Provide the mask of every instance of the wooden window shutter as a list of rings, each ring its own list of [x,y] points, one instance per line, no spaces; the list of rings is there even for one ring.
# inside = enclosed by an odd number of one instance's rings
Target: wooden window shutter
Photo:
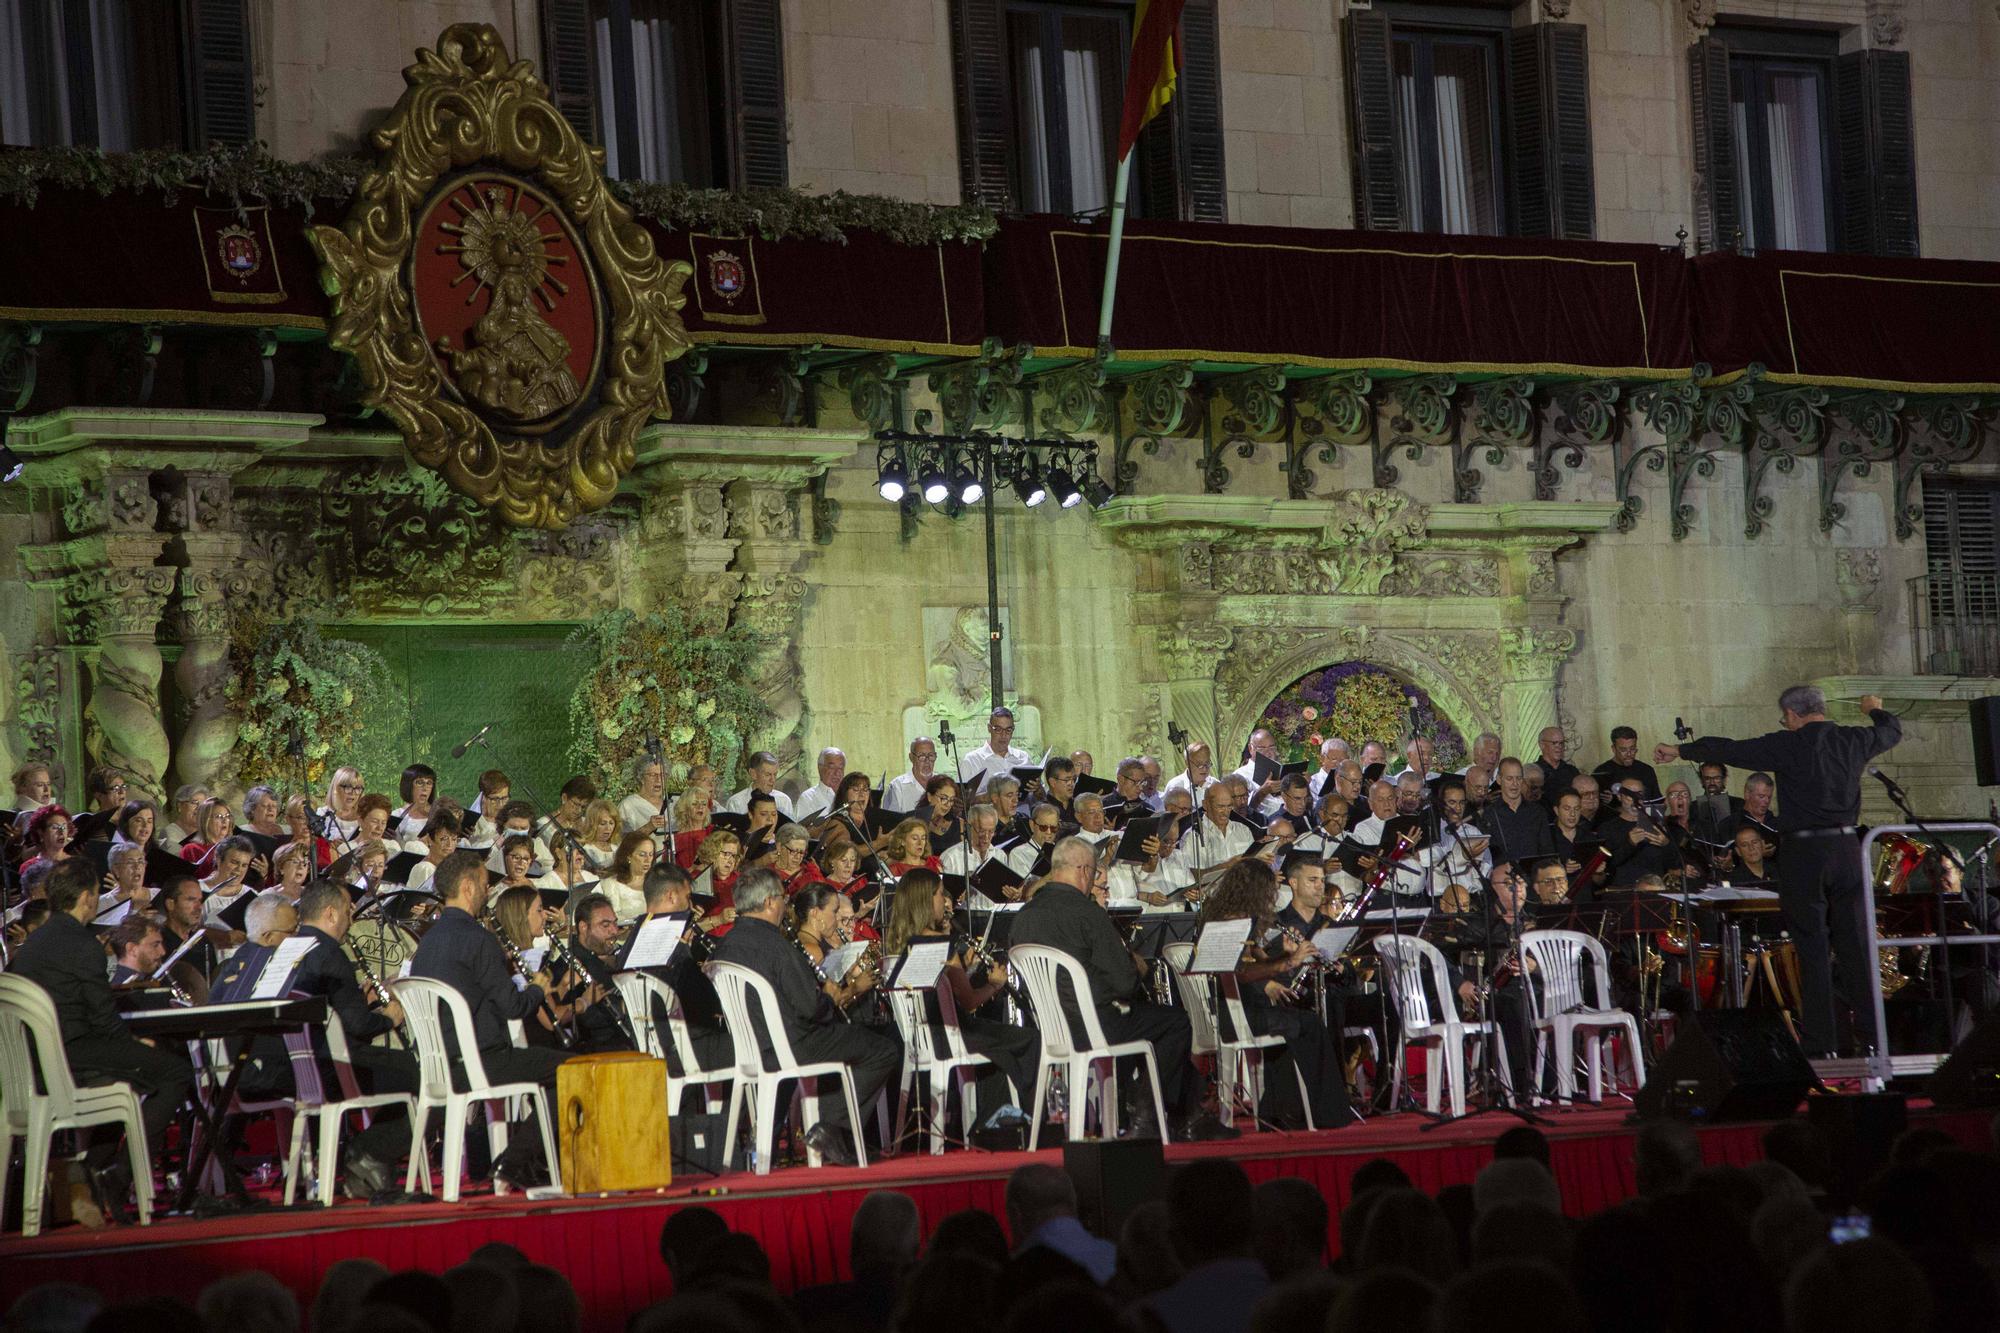
[[[780,0],[730,0],[728,11],[732,129],[730,139],[732,187],[782,187],[788,184],[786,114]]]
[[[1593,239],[1595,222],[1594,171],[1590,128],[1587,29],[1579,24],[1544,22],[1508,31],[1506,42],[1509,133],[1509,189],[1514,235],[1583,240]]]
[[[1742,164],[1737,161],[1731,118],[1729,55],[1723,41],[1707,36],[1689,46],[1689,60],[1695,177],[1694,193],[1697,251],[1733,249],[1741,242],[1743,213]]]
[[[595,121],[595,97],[591,64],[592,40],[588,0],[541,0],[542,72],[552,100],[563,117],[587,144],[600,142]]]
[[[1878,48],[1838,56],[1834,66],[1833,97],[1839,187],[1836,250],[1911,258],[1919,254],[1916,207],[1914,145],[1908,53]]]
[[[951,0],[950,15],[962,200],[1004,210],[1014,206],[1010,158],[1012,123],[1004,0]]]
[[[1186,149],[1179,159],[1184,171],[1180,217],[1189,221],[1227,222],[1227,192],[1220,84],[1220,50],[1217,0],[1187,0],[1181,15],[1182,66],[1174,100],[1174,128],[1183,134]]]
[[[1373,230],[1404,230],[1408,226],[1406,201],[1402,199],[1396,157],[1392,27],[1385,15],[1355,10],[1343,20],[1350,106],[1355,227]]]
[[[189,146],[198,151],[211,143],[245,144],[256,140],[252,58],[246,0],[187,0],[187,68],[189,72]]]

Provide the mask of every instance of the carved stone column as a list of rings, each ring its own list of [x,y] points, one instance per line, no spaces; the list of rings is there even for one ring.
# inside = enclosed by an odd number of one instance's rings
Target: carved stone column
[[[175,617],[182,650],[175,667],[176,685],[184,711],[174,752],[173,785],[191,783],[215,788],[227,756],[236,742],[238,722],[227,703],[230,602],[244,599],[252,581],[237,568],[242,549],[242,536],[234,530],[232,485],[227,474],[201,472],[164,478],[171,488],[165,503],[167,526],[179,531],[187,562],[181,573]]]
[[[782,776],[800,774],[807,705],[798,647],[807,590],[805,582],[792,571],[802,565],[810,548],[801,538],[800,491],[804,479],[782,469],[755,479],[732,482],[727,490],[732,535],[740,539],[735,567],[743,580],[734,619],[762,635],[767,645],[753,673],[752,685],[768,708],[760,725],[747,740],[750,748],[768,750],[777,755]]]
[[[1501,690],[1501,734],[1504,754],[1533,755],[1540,730],[1558,722],[1557,670],[1576,648],[1576,631],[1567,628],[1522,626],[1501,629],[1500,636],[1504,675]]]
[[[81,645],[90,680],[90,696],[83,717],[85,755],[91,764],[121,771],[135,790],[161,794],[171,746],[162,721],[159,696],[163,662],[156,640],[159,622],[178,580],[171,567],[115,567],[79,572],[67,583],[65,608],[73,641]]]
[[[1156,627],[1156,642],[1165,687],[1163,695],[1167,719],[1185,729],[1191,741],[1207,743],[1212,749],[1217,745],[1218,723],[1216,680],[1218,669],[1233,640],[1233,632],[1224,625],[1179,623]],[[1178,772],[1177,764],[1167,763],[1165,767]]]

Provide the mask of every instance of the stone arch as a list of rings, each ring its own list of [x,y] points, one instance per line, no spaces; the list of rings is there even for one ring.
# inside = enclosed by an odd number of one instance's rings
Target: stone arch
[[[1218,768],[1235,766],[1221,761],[1240,752],[1266,704],[1275,694],[1311,670],[1345,661],[1361,661],[1381,668],[1419,687],[1468,742],[1481,731],[1498,730],[1500,666],[1498,639],[1492,632],[1469,631],[1458,635],[1404,635],[1350,627],[1308,632],[1296,639],[1291,632],[1239,631],[1223,675],[1218,701],[1219,728],[1216,749]],[[1226,667],[1240,660],[1244,669],[1231,673]]]

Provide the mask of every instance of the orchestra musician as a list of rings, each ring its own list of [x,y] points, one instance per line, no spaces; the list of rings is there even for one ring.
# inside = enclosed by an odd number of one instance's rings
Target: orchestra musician
[[[985,1123],[989,1127],[1027,1121],[1016,1097],[1032,1105],[1041,1039],[1035,1027],[979,1017],[978,1011],[1007,988],[1009,977],[1004,962],[989,962],[977,958],[971,939],[953,939],[952,952],[940,980],[949,988],[965,1048],[992,1061],[993,1083],[1003,1076],[1016,1092],[1010,1096],[996,1086],[980,1089],[980,1104],[999,1106]],[[885,955],[903,955],[913,938],[951,935],[953,904],[940,875],[918,868],[902,878],[883,938]],[[925,994],[926,1021],[935,1025],[943,1022],[936,995]]]
[[[1815,686],[1794,685],[1779,697],[1781,729],[1747,741],[1705,736],[1682,746],[1658,744],[1654,757],[1658,764],[1683,758],[1730,763],[1775,773],[1787,793],[1776,825],[1785,843],[1777,869],[1781,909],[1798,954],[1802,995],[1801,1020],[1809,1055],[1833,1054],[1837,1046],[1833,962],[1838,958],[1840,995],[1853,1013],[1855,1042],[1866,1048],[1878,1044],[1868,978],[1879,966],[1867,949],[1866,901],[1855,826],[1860,812],[1859,780],[1868,763],[1900,742],[1901,724],[1872,694],[1860,700],[1868,725],[1841,727],[1826,719],[1824,694]],[[1745,818],[1753,818],[1750,783],[1745,784]]]
[[[1096,849],[1080,838],[1065,838],[1053,846],[1049,873],[1015,919],[1010,936],[1011,946],[1046,945],[1075,958],[1089,979],[1098,1022],[1107,1039],[1114,1043],[1143,1040],[1152,1044],[1163,1097],[1175,1125],[1159,1127],[1149,1091],[1135,1066],[1120,1070],[1121,1120],[1134,1137],[1157,1137],[1170,1128],[1176,1140],[1238,1137],[1236,1132],[1200,1111],[1200,1081],[1190,1062],[1191,1030],[1184,1010],[1151,1004],[1145,997],[1139,967],[1110,918],[1093,896],[1097,875]],[[1071,1030],[1080,1031],[1082,1021],[1073,996],[1064,991]]]
[[[587,983],[587,992],[577,998],[590,1000],[576,1011],[571,1049],[579,1054],[632,1050],[635,1044],[622,1019],[622,1001],[615,986],[615,963],[618,952],[619,925],[613,905],[603,895],[592,892],[578,897],[573,913],[575,927],[566,952],[578,975],[571,984]]]
[[[443,906],[410,960],[410,975],[441,981],[459,992],[471,1013],[480,1059],[490,1080],[497,1083],[530,1082],[542,1085],[548,1105],[555,1106],[556,1071],[569,1053],[533,1045],[516,1048],[506,1026],[511,1019],[528,1023],[544,1004],[551,979],[546,968],[529,975],[517,989],[516,974],[498,938],[480,925],[490,891],[485,860],[475,849],[454,852],[439,865],[432,882]],[[514,1124],[505,1151],[492,1168],[497,1181],[525,1189],[543,1183],[547,1172],[540,1136],[529,1119]],[[446,1030],[447,1047],[456,1052],[454,1033]]]
[[[1282,1035],[1286,1044],[1274,1051],[1295,1064],[1300,1078],[1292,1078],[1287,1071],[1266,1071],[1264,1117],[1282,1128],[1304,1127],[1298,1084],[1303,1079],[1314,1127],[1337,1128],[1351,1121],[1342,1063],[1333,1039],[1318,1014],[1282,1002],[1290,997],[1287,981],[1319,956],[1308,935],[1281,935],[1273,942],[1266,939],[1276,925],[1276,881],[1270,866],[1255,860],[1238,862],[1225,871],[1201,907],[1203,924],[1248,917],[1253,923],[1245,954],[1233,976],[1220,980],[1225,988],[1234,986],[1253,1035]],[[1239,1039],[1228,1004],[1217,1004],[1218,1018],[1227,1039]]]
[[[801,1063],[839,1062],[847,1066],[856,1105],[867,1106],[898,1068],[902,1054],[896,1041],[869,1026],[840,1021],[812,962],[781,928],[788,901],[774,873],[754,867],[743,872],[735,890],[738,913],[735,927],[717,948],[716,960],[741,965],[766,978],[775,993],[778,1011],[794,1055]],[[834,1080],[820,1081],[820,1121],[804,1135],[807,1145],[826,1159],[843,1166],[857,1163],[846,1136],[849,1129],[845,1100]],[[807,888],[800,897],[816,893],[818,888]],[[764,1060],[773,1058],[766,1048]]]
[[[707,973],[701,968],[709,947],[690,931],[665,966],[646,969],[647,973],[667,985],[675,994],[697,1066],[708,1071],[734,1067],[734,1047],[719,997]],[[690,877],[684,869],[668,861],[654,865],[644,881],[646,919],[677,914],[695,914]],[[661,1041],[671,1072],[678,1078],[687,1074],[673,1042]],[[655,1025],[667,1023],[666,1013],[654,1013]]]
[[[119,1016],[108,976],[105,951],[88,924],[98,915],[100,898],[95,867],[80,857],[57,863],[45,883],[49,919],[23,941],[15,953],[8,973],[34,982],[47,992],[55,1010],[65,1056],[75,1081],[81,1085],[115,1081],[129,1084],[140,1098],[145,1149],[137,1155],[142,1162],[164,1146],[168,1125],[195,1087],[192,1068],[179,1042],[159,1047],[132,1036]],[[126,1216],[133,1177],[119,1154],[120,1130],[115,1124],[91,1130],[83,1165],[100,1214],[120,1220]]]

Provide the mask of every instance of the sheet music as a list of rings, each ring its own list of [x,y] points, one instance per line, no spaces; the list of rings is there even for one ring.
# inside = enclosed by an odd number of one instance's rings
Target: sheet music
[[[1691,896],[1697,901],[1723,902],[1732,901],[1775,901],[1781,896],[1775,891],[1727,885],[1727,884],[1711,886]],[[1674,898],[1680,896],[1669,893],[1663,896]]]
[[[197,927],[171,955],[167,956],[151,975],[152,980],[164,976],[171,967],[183,959],[204,937],[204,932]]]
[[[1203,927],[1196,943],[1188,970],[1190,974],[1234,973],[1239,963],[1254,923],[1249,917],[1210,922]]]
[[[689,921],[687,914],[673,914],[648,919],[640,925],[633,938],[624,963],[626,969],[635,970],[665,966],[671,961],[680,946]]]
[[[548,951],[545,947],[532,947],[520,951],[520,956],[523,969],[529,976],[541,971]]]
[[[825,954],[819,966],[819,971],[823,979],[837,982],[842,981],[858,960],[866,947],[868,941],[855,941]]]
[[[1360,932],[1358,927],[1326,927],[1312,937],[1311,942],[1322,957],[1329,961],[1336,960],[1346,952]]]
[[[912,941],[908,947],[894,983],[894,989],[915,990],[926,990],[934,987],[949,958],[949,941],[944,939]]]
[[[277,998],[283,994],[287,983],[302,961],[318,944],[317,939],[309,936],[294,936],[286,939],[279,944],[263,968],[249,996],[253,1000],[267,1000]]]

